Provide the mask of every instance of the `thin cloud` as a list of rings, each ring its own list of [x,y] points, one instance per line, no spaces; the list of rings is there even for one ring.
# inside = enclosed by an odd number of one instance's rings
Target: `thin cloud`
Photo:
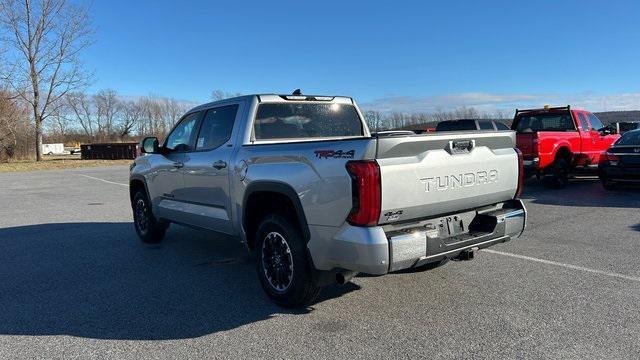
[[[362,104],[363,109],[384,112],[416,113],[421,112],[428,113],[440,111],[450,111],[464,107],[472,107],[482,111],[503,111],[517,108],[540,107],[546,104],[557,106],[566,104],[594,111],[609,111],[636,110],[640,108],[640,93],[629,93],[604,95],[591,93],[571,94],[506,94],[484,93],[462,93],[445,95],[421,97],[391,97],[379,99]]]

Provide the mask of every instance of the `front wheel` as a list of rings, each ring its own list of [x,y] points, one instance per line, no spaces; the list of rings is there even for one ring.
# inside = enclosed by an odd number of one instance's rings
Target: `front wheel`
[[[262,220],[256,233],[257,271],[262,287],[269,297],[277,304],[284,307],[296,307],[311,304],[321,290],[313,283],[311,265],[307,258],[305,242],[299,230],[289,218],[274,214],[266,217]]]
[[[161,242],[164,237],[168,224],[159,221],[154,217],[151,206],[145,191],[143,190],[138,190],[134,196],[132,205],[133,209],[133,216],[135,229],[138,235],[143,242],[153,244]]]

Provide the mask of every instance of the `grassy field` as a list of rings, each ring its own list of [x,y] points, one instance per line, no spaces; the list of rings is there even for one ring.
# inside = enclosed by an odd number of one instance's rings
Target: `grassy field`
[[[45,155],[43,161],[39,162],[31,160],[17,160],[4,163],[0,163],[0,173],[7,172],[20,172],[40,170],[75,168],[120,165],[126,165],[132,163],[132,160],[81,160],[79,155],[62,155],[58,156],[52,155]]]

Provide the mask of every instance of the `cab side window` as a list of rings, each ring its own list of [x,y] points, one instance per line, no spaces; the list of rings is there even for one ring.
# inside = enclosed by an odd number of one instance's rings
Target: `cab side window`
[[[588,115],[591,126],[594,130],[600,130],[605,127],[604,126],[602,122],[593,114],[589,113],[591,114]]]
[[[579,120],[581,125],[582,131],[589,131],[589,126],[585,116],[584,113],[579,113]]]
[[[180,152],[191,150],[194,131],[195,126],[201,114],[200,112],[190,114],[183,118],[166,139],[164,147],[169,150]]]
[[[207,111],[201,125],[196,144],[196,150],[212,150],[224,144],[230,139],[237,111],[238,111],[238,105],[230,105],[211,109]]]

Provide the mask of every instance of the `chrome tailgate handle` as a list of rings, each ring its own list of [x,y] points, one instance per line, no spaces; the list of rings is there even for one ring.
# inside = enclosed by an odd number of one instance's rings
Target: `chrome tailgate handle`
[[[451,155],[461,154],[465,154],[470,152],[475,146],[475,140],[452,140],[448,142],[447,150]]]

